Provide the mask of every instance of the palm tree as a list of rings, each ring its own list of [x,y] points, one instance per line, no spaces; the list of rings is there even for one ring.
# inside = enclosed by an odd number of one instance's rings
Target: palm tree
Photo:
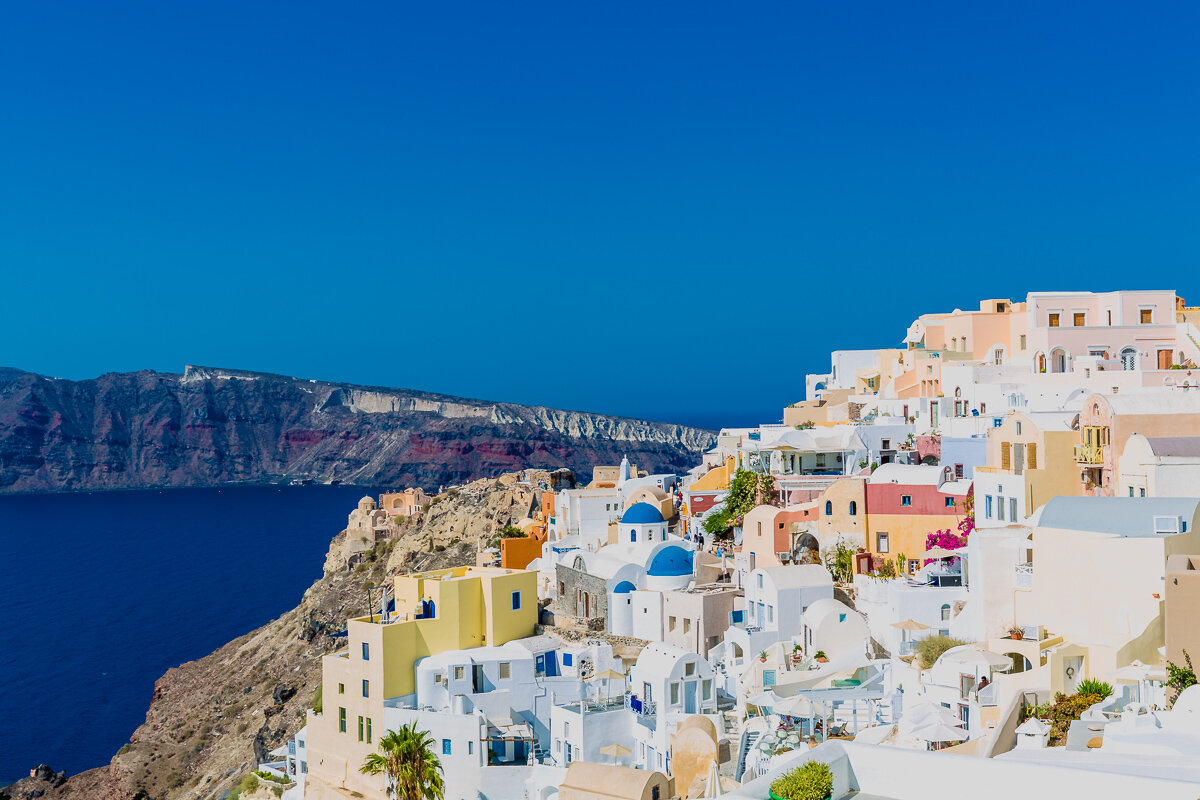
[[[442,800],[444,795],[443,768],[434,750],[434,742],[427,731],[418,730],[413,721],[385,734],[379,741],[379,752],[368,755],[360,769],[360,773],[372,775],[384,774],[388,781],[387,790],[388,796],[400,800]]]

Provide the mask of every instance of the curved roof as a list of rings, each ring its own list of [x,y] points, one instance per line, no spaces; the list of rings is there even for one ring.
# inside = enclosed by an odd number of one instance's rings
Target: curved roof
[[[1127,537],[1155,537],[1154,516],[1181,517],[1190,524],[1195,517],[1199,500],[1195,498],[1177,498],[1081,497],[1055,496],[1042,506],[1035,525],[1042,527],[1109,534]]]
[[[687,650],[664,642],[654,642],[641,650],[635,663],[635,667],[640,671],[649,669],[651,675],[665,677],[670,675],[675,664],[681,659],[694,654]]]
[[[890,483],[904,485],[927,485],[936,486],[940,485],[944,467],[937,465],[916,465],[890,463],[881,465],[873,471],[869,479],[871,484]]]
[[[847,614],[847,622],[853,614],[856,618],[860,616],[856,611],[838,600],[830,598],[822,598],[810,604],[803,614],[804,623],[812,627],[816,627],[828,617],[834,614]]]
[[[711,737],[715,744],[718,739],[715,724],[708,718],[699,714],[687,716],[677,724],[676,733],[686,730],[694,728],[699,730]]]
[[[669,498],[669,494],[655,486],[644,486],[637,489],[630,495],[630,499],[635,502],[639,502],[648,497],[660,502]]]
[[[602,787],[605,797],[624,798],[639,800],[647,794],[647,787],[664,783],[667,779],[663,773],[631,767],[616,765],[595,763],[576,760],[567,767],[566,776],[559,789],[578,789],[590,796],[594,794],[598,787]]]
[[[621,524],[635,524],[660,523],[665,521],[659,510],[648,504],[643,502],[639,502],[630,506],[625,512],[621,519]]]
[[[373,504],[375,501],[371,496],[367,495],[359,499],[359,504],[365,503],[364,502]]]

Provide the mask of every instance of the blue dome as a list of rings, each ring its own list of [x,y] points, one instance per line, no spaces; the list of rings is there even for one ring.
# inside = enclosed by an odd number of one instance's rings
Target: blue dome
[[[693,574],[693,553],[681,547],[675,546],[669,546],[664,548],[656,554],[647,570],[647,575],[654,576],[675,577]]]
[[[621,519],[621,524],[636,524],[661,523],[665,521],[661,513],[654,507],[644,502],[638,502],[628,508]]]

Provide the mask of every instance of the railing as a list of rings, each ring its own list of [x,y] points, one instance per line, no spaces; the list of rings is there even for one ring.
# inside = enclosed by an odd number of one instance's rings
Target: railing
[[[1075,459],[1078,464],[1087,464],[1098,465],[1103,463],[1103,451],[1102,447],[1094,445],[1075,445],[1074,448]]]
[[[652,716],[656,715],[656,702],[652,701],[644,701],[630,696],[625,699],[625,705],[640,716]]]
[[[905,640],[900,642],[898,650],[900,656],[904,657],[911,656],[915,653],[916,642],[912,640]]]
[[[1033,580],[1033,565],[1030,563],[1021,563],[1014,566],[1014,585],[1016,589],[1024,591],[1031,591]]]

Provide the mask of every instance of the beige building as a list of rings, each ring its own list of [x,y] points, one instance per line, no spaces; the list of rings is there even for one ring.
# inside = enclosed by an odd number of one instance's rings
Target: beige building
[[[1115,496],[1142,497],[1184,497],[1200,494],[1200,436],[1149,437],[1136,433],[1129,436],[1118,462],[1119,484],[1114,492]]]
[[[621,766],[578,761],[574,761],[568,766],[566,777],[559,789],[558,800],[667,800],[674,796],[674,782],[661,772]]]
[[[986,466],[976,467],[974,477],[976,526],[980,528],[1019,524],[1054,496],[1079,494],[1079,475],[1074,460],[1074,447],[1079,434],[1073,427],[1077,414],[1070,412],[1018,413],[1011,413],[999,427],[988,431]]]
[[[816,499],[817,510],[816,536],[822,549],[834,546],[840,539],[851,549],[866,546],[869,531],[867,525],[866,488],[867,479],[863,477],[842,477],[832,484]]]
[[[1188,437],[1200,435],[1200,393],[1179,390],[1173,393],[1103,395],[1095,394],[1086,397],[1080,416],[1079,428],[1080,440],[1075,448],[1076,462],[1080,468],[1084,494],[1102,496],[1120,495],[1121,484],[1118,456],[1122,453],[1129,438],[1135,433],[1149,438],[1170,437]]]
[[[1100,678],[1136,659],[1151,665],[1160,661],[1158,649],[1164,645],[1164,597],[1167,560],[1172,555],[1200,552],[1200,499],[1138,498],[1056,497],[1030,519],[1033,530],[1032,591],[1015,593],[1015,617],[1017,624],[1028,629],[1039,625],[1044,640],[1062,639],[1060,645],[1046,653],[1051,690],[1071,693],[1084,677]],[[991,643],[1000,652],[1023,652],[1023,648],[1040,646],[1037,642]],[[1033,650],[1032,666],[1039,666],[1041,652]]]
[[[1166,660],[1181,666],[1185,665],[1184,651],[1192,659],[1194,668],[1200,669],[1200,555],[1174,554],[1168,557],[1166,569],[1164,602],[1165,608],[1165,626]]]

